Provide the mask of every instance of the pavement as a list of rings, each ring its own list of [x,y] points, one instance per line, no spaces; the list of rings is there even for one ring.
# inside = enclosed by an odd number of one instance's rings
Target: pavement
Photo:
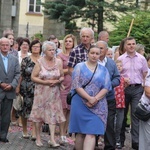
[[[4,143],[0,142],[0,150],[48,150],[48,149],[52,150],[56,150],[56,149],[49,146],[47,142],[49,140],[49,136],[48,133],[45,133],[41,132],[41,137],[43,144],[43,146],[41,147],[37,147],[35,143],[35,142],[30,139],[24,139],[22,136],[22,127],[14,126],[10,126],[9,132],[8,135],[9,143]],[[58,148],[57,149],[58,150],[73,150],[74,146],[74,142],[72,141],[71,140],[68,144],[62,145]],[[130,140],[131,138],[130,133],[126,133],[126,138],[125,147],[121,150],[133,150],[130,148],[131,144]],[[103,150],[103,146],[99,146],[96,150]],[[56,135],[56,141],[60,140],[59,139],[59,135],[57,133]],[[31,127],[28,127],[28,131],[30,132],[31,131]]]

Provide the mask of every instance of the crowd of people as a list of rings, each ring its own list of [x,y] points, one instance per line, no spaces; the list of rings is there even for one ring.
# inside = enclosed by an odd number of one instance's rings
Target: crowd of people
[[[19,37],[15,39],[12,30],[6,31],[0,41],[0,126],[0,142],[9,142],[7,135],[9,131],[9,124],[22,126],[22,137],[27,139],[29,138],[35,141],[35,144],[39,147],[43,146],[41,135],[41,128],[44,123],[48,125],[50,132],[48,143],[51,147],[59,147],[61,143],[68,143],[67,137],[75,134],[75,144],[74,149],[79,150],[93,150],[99,143],[104,142],[104,150],[109,150],[122,149],[125,145],[125,134],[127,122],[127,115],[130,114],[131,126],[131,147],[136,150],[147,150],[150,145],[150,119],[146,122],[139,120],[135,117],[134,112],[139,101],[141,101],[150,112],[150,55],[144,56],[145,51],[143,44],[137,44],[134,37],[123,38],[114,53],[108,45],[109,39],[109,35],[107,31],[101,31],[98,36],[98,41],[94,41],[94,32],[91,28],[83,27],[80,31],[80,43],[78,44],[75,36],[71,34],[66,35],[62,41],[61,46],[58,39],[54,35],[50,35],[46,41],[42,42],[37,38],[31,41],[27,38]],[[23,102],[21,110],[15,110],[15,99],[21,95]],[[68,105],[66,101],[67,95],[70,91],[75,94],[72,98],[71,105]],[[59,125],[60,140],[56,142],[55,135],[56,125]],[[30,134],[27,129],[28,121],[32,122],[32,130]]]

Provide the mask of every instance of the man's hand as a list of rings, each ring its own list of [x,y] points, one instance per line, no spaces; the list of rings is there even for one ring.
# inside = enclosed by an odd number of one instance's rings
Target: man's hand
[[[1,83],[0,86],[3,90],[10,84],[5,83]]]
[[[10,91],[12,88],[12,86],[8,84],[4,89],[4,91]]]
[[[5,83],[1,83],[1,88],[5,91],[10,91],[12,88],[13,87],[9,84]]]

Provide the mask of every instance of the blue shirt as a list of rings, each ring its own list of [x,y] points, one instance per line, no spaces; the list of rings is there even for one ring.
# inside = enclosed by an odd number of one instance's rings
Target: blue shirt
[[[1,54],[1,55],[3,62],[6,73],[7,73],[8,63],[8,54],[5,56]]]

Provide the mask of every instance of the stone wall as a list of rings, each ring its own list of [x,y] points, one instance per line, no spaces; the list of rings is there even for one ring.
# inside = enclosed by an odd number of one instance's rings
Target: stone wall
[[[58,23],[57,20],[49,20],[46,16],[44,19],[43,32],[43,36],[45,40],[49,37],[49,35],[53,34],[54,35],[59,39],[62,39],[64,37],[65,33],[65,24],[63,23]]]

